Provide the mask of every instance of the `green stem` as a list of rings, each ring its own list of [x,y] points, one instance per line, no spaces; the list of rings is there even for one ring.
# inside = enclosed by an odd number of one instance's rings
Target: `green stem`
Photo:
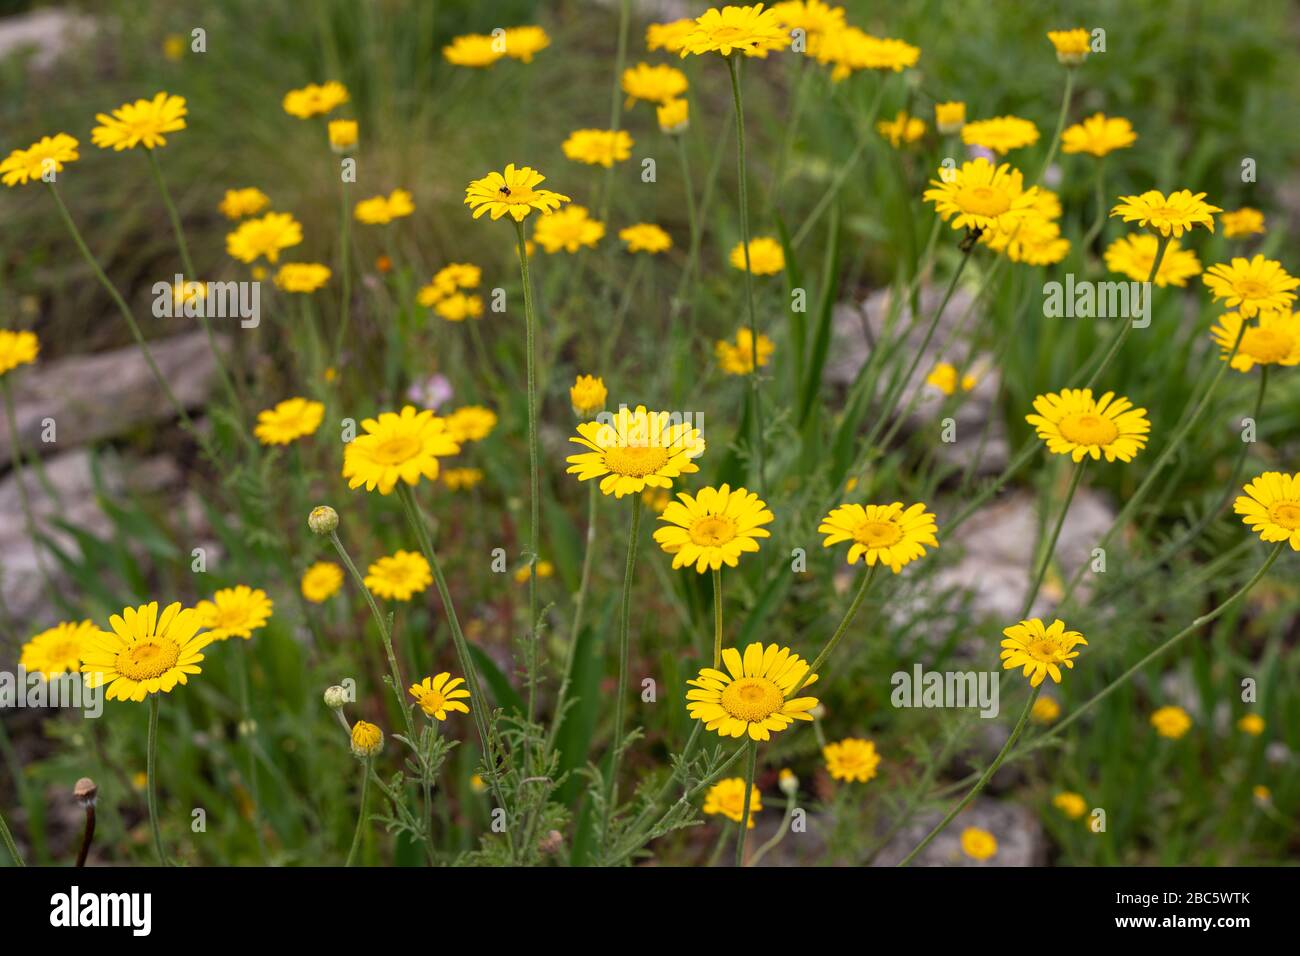
[[[1086,459],[1080,459],[1073,468],[1069,486],[1057,520],[1048,539],[1038,564],[1038,568],[1025,600],[1020,617],[1025,620],[1037,597],[1049,566],[1073,498],[1079,485],[1085,469]]]
[[[6,419],[11,441],[11,449],[14,478],[18,488],[20,502],[38,569],[52,605],[57,606],[61,603],[60,593],[46,565],[45,555],[38,532],[38,527],[26,482],[23,454],[9,379],[6,375],[0,374],[0,392],[3,396]]]
[[[1104,159],[1098,159],[1094,180],[1097,209],[1096,217],[1081,242],[1080,248],[1085,254],[1105,226],[1106,215],[1105,184],[1104,170],[1105,166]]]
[[[1034,181],[1034,186],[1040,182],[1054,159],[1058,150],[1071,102],[1075,78],[1075,68],[1067,68],[1065,88],[1052,140],[1047,154]]]
[[[369,790],[370,774],[370,759],[365,757],[362,761],[362,785],[358,817],[351,846],[345,864],[346,868],[353,866],[361,844],[365,827],[367,802]]]
[[[615,717],[608,772],[604,790],[604,807],[601,832],[603,844],[607,836],[623,739],[629,659],[630,605],[636,558],[640,534],[641,512],[641,497],[634,494],[631,498],[631,511],[619,625],[619,660],[615,707]]]
[[[713,668],[718,669],[721,664],[721,657],[723,633],[723,606],[722,573],[720,568],[713,570],[714,617]]]
[[[782,821],[773,836],[758,849],[750,858],[749,866],[754,867],[773,849],[780,843],[788,832],[795,807],[796,795],[792,793],[788,796]]]
[[[626,59],[627,44],[630,16],[631,0],[619,0],[619,24],[614,74],[611,95],[610,121],[609,128],[611,132],[617,132],[620,128],[622,105],[621,81]],[[601,194],[600,221],[607,222],[612,192],[613,172],[613,163],[605,171],[604,180]]]
[[[157,749],[158,723],[161,693],[155,692],[149,696],[149,714],[147,748],[147,800],[151,831],[155,850],[160,865],[165,866],[169,865],[162,843],[158,813],[157,784]]]
[[[589,485],[586,542],[580,581],[566,655],[562,680],[557,695],[554,712],[547,740],[547,751],[553,750],[563,718],[568,694],[572,681],[572,675],[581,628],[585,610],[594,556],[597,525],[599,484],[593,480]]]
[[[1083,388],[1092,388],[1101,378],[1104,373],[1118,354],[1133,327],[1132,319],[1122,321],[1119,329],[1113,337],[1109,348],[1100,366],[1094,371],[1085,384]],[[1147,282],[1149,287],[1153,283],[1170,241],[1170,236],[1159,236],[1157,242],[1157,248],[1153,263]],[[1149,300],[1148,307],[1152,306]]]
[[[676,143],[682,172],[689,227],[689,245],[687,262],[681,278],[678,293],[676,299],[680,300],[686,286],[697,271],[701,239],[701,232],[695,200],[693,181],[689,159],[689,155],[684,134],[676,134],[672,136]]]
[[[748,746],[748,757],[746,774],[745,778],[746,782],[743,800],[741,819],[738,825],[738,829],[735,858],[735,865],[741,868],[744,864],[744,852],[748,827],[750,818],[750,803],[752,796],[756,771],[758,741],[750,739]]]
[[[880,565],[875,563],[868,568],[850,605],[836,630],[811,665],[800,684],[787,697],[792,697],[808,683],[814,675],[818,674],[821,667],[835,649],[856,616],[876,575]]]
[[[5,819],[3,813],[0,813],[0,840],[12,858],[16,866],[23,868],[26,864],[18,849],[11,832]]]
[[[341,178],[340,189],[340,225],[338,261],[341,279],[340,320],[336,335],[334,351],[334,364],[336,371],[341,362],[342,349],[350,324],[351,302],[351,257],[350,218],[348,204],[348,182]]]

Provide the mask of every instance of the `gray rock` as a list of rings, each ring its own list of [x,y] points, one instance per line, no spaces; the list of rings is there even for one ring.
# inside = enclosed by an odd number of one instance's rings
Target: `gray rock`
[[[32,55],[31,66],[39,70],[48,70],[72,46],[93,32],[94,20],[79,13],[57,8],[47,8],[0,18],[0,61],[29,50]]]
[[[980,797],[948,825],[910,865],[967,867],[994,866],[1010,867],[1041,866],[1047,863],[1047,846],[1040,822],[1032,811],[1016,804]],[[896,866],[942,818],[945,811],[936,810],[918,816],[883,848],[871,865],[884,867]],[[960,834],[968,827],[980,828],[992,834],[998,843],[996,855],[985,861],[974,860],[961,851]]]

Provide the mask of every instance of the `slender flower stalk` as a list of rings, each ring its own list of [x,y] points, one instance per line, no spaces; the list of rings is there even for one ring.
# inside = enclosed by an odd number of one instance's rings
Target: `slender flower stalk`
[[[27,532],[32,543],[33,553],[48,596],[54,606],[59,604],[59,592],[48,569],[26,480],[23,450],[21,446],[10,382],[7,376],[0,375],[0,393],[3,397],[6,419],[10,437],[11,459]]]
[[[360,848],[365,827],[371,768],[371,758],[366,757],[361,760],[362,768],[362,784],[358,814],[354,835],[345,865],[347,867],[352,867]]]
[[[1133,327],[1133,321],[1122,321],[1120,327],[1112,338],[1110,345],[1099,367],[1092,373],[1083,387],[1091,388],[1096,385],[1122,348]],[[1150,273],[1147,281],[1148,287],[1153,283],[1170,241],[1170,236],[1162,235],[1157,237],[1157,247]]]
[[[742,805],[741,819],[738,826],[735,860],[735,864],[738,868],[744,865],[744,852],[751,809],[750,805],[756,772],[758,741],[751,739],[748,743],[747,754],[748,758],[745,779],[746,783]]]
[[[831,637],[811,665],[800,684],[788,696],[793,697],[806,685],[813,675],[818,673],[838,644],[857,615],[881,564],[872,564],[866,571],[847,611]]]
[[[342,352],[350,324],[351,302],[351,249],[349,205],[347,180],[341,178],[340,189],[340,222],[338,264],[340,275],[340,319],[334,347],[334,363],[337,368],[341,360]]]
[[[631,0],[619,0],[619,23],[612,89],[609,130],[615,134],[620,128],[623,100],[621,85],[625,65],[631,8]],[[600,220],[607,223],[612,193],[614,167],[611,163],[605,170],[604,179],[601,193]]]
[[[682,291],[694,276],[697,271],[701,241],[701,232],[695,200],[694,186],[689,158],[689,152],[684,134],[673,135],[676,144],[683,177],[683,189],[685,196],[688,217],[689,239],[687,262],[680,281],[682,286],[676,298],[680,299]]]
[[[160,693],[156,692],[149,695],[149,714],[147,748],[147,800],[151,831],[155,851],[160,865],[166,866],[170,865],[163,848],[159,823],[157,791],[157,753],[158,721],[160,705]]]
[[[640,527],[642,511],[640,495],[632,495],[631,500],[631,513],[619,624],[619,663],[616,690],[615,714],[608,773],[604,788],[605,803],[601,831],[603,843],[607,835],[610,814],[615,796],[615,784],[620,761],[624,729],[629,658],[629,644],[631,593],[640,534]]]
[[[558,691],[550,729],[547,740],[547,751],[553,750],[564,715],[576,657],[576,652],[586,605],[594,556],[597,525],[599,484],[593,481],[588,483],[589,494],[585,551],[579,586],[561,683]]]
[[[1054,133],[1047,153],[1035,179],[1033,185],[1040,183],[1055,157],[1058,150],[1070,107],[1074,86],[1076,69],[1072,67],[1067,67],[1065,87]]]
[[[1020,616],[1021,620],[1027,617],[1038,595],[1056,547],[1074,496],[1078,488],[1085,469],[1086,457],[1074,464],[1068,489],[1057,519],[1040,557],[1036,573],[1030,586]]]
[[[713,668],[718,669],[721,665],[722,640],[723,636],[723,604],[722,575],[721,568],[713,569],[714,623]]]
[[[1100,157],[1097,161],[1094,180],[1097,209],[1096,217],[1081,241],[1080,248],[1086,253],[1103,229],[1107,216],[1105,193],[1105,159]]]
[[[748,865],[752,867],[757,865],[763,858],[781,842],[789,831],[795,807],[797,791],[793,790],[788,795],[782,821],[773,836],[755,851],[750,858]]]
[[[26,864],[18,849],[11,832],[2,812],[0,812],[0,843],[3,843],[7,851],[10,855],[16,866],[23,868]]]

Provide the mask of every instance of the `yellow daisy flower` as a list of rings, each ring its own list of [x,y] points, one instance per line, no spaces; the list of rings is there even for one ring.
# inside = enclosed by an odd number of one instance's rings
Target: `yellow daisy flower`
[[[231,588],[218,590],[210,601],[200,601],[195,608],[203,626],[209,630],[208,637],[214,641],[237,637],[251,640],[252,632],[265,626],[272,614],[273,604],[264,590],[241,585]]]
[[[267,445],[287,445],[299,438],[314,434],[318,429],[323,419],[324,407],[322,403],[298,397],[279,402],[274,408],[260,411],[254,433],[261,443]]]
[[[29,331],[20,331],[0,330],[0,376],[22,365],[35,363],[39,352],[39,342],[37,336]]]
[[[476,265],[465,263],[450,263],[435,274],[429,284],[421,288],[419,295],[420,305],[431,306],[440,299],[453,294],[459,290],[477,288],[481,283],[482,269]]]
[[[746,647],[743,655],[735,648],[727,648],[721,653],[726,672],[709,667],[702,668],[696,678],[687,681],[694,689],[687,692],[688,710],[691,717],[704,723],[705,730],[718,732],[719,736],[737,738],[746,736],[755,741],[769,741],[772,732],[783,731],[796,720],[812,721],[810,711],[817,706],[818,700],[812,697],[786,698],[797,690],[809,686],[819,678],[816,674],[808,675],[809,664],[789,649],[755,642]]]
[[[1038,437],[1045,441],[1050,452],[1070,456],[1076,464],[1087,455],[1098,461],[1104,453],[1107,462],[1120,461],[1129,462],[1146,444],[1150,427],[1145,408],[1134,409],[1128,399],[1107,391],[1097,400],[1093,399],[1091,389],[1063,389],[1061,393],[1049,393],[1035,397],[1034,407],[1038,414],[1027,415],[1025,420],[1036,428]]]
[[[536,54],[550,45],[551,39],[543,27],[535,25],[525,25],[505,29],[504,33],[505,55],[522,63],[530,63]]]
[[[957,391],[959,384],[962,391],[969,391],[975,387],[977,381],[975,376],[971,374],[960,376],[955,366],[947,362],[939,362],[932,370],[926,378],[926,383],[937,389],[946,396],[951,396]]]
[[[670,503],[658,518],[669,525],[656,529],[653,536],[664,552],[673,555],[672,568],[678,569],[695,565],[695,570],[702,574],[707,570],[720,570],[722,566],[737,567],[742,553],[759,551],[759,538],[770,537],[770,532],[762,526],[774,520],[774,515],[757,495],[742,488],[732,489],[724,483],[720,488],[704,487],[693,496],[685,492],[678,492],[676,501]]]
[[[1067,631],[1065,623],[1058,619],[1045,628],[1041,619],[1026,619],[1003,630],[1005,638],[1001,643],[1002,650],[1000,656],[1004,670],[1023,666],[1023,676],[1030,677],[1031,687],[1038,687],[1049,674],[1055,683],[1061,683],[1061,666],[1072,669],[1079,652],[1073,649],[1078,645],[1087,645],[1087,641],[1078,631]]]
[[[545,580],[554,576],[554,566],[551,561],[543,560],[536,561],[535,569],[538,580]],[[514,571],[513,579],[518,584],[526,584],[532,576],[533,568],[527,564]]]
[[[1224,237],[1230,239],[1265,233],[1265,219],[1263,213],[1256,209],[1249,207],[1243,207],[1234,211],[1225,211],[1219,217],[1224,227]]]
[[[971,858],[982,862],[995,856],[998,848],[996,838],[989,832],[980,828],[968,827],[963,830],[960,837],[960,844],[963,852]]]
[[[450,468],[442,470],[441,479],[444,485],[451,491],[470,490],[480,484],[484,478],[484,472],[477,468],[463,467],[465,468]]]
[[[185,37],[178,34],[169,34],[164,38],[162,49],[164,57],[170,61],[175,62],[182,59],[189,47]]]
[[[534,228],[533,238],[549,255],[562,251],[572,254],[584,247],[593,248],[605,234],[605,225],[589,216],[586,207],[575,204],[542,218]]]
[[[1066,154],[1088,153],[1097,157],[1102,157],[1115,150],[1130,147],[1138,138],[1128,120],[1121,117],[1108,117],[1099,112],[1081,122],[1068,127],[1062,134],[1061,149]]]
[[[1166,196],[1156,190],[1150,190],[1139,195],[1119,197],[1121,201],[1111,210],[1110,217],[1121,216],[1124,222],[1138,221],[1139,226],[1150,226],[1165,236],[1179,237],[1199,224],[1205,226],[1210,232],[1214,231],[1213,214],[1222,210],[1203,201],[1205,193],[1194,193],[1184,188]]]
[[[671,53],[680,53],[688,36],[696,30],[695,20],[691,18],[683,18],[666,23],[650,24],[646,30],[646,44],[648,51],[652,52],[661,49]]]
[[[571,405],[576,416],[590,418],[605,408],[608,395],[608,390],[602,378],[589,375],[578,375],[569,391]]]
[[[458,292],[440,299],[433,304],[434,312],[443,319],[454,322],[460,322],[470,318],[477,319],[482,316],[484,309],[482,298],[477,295],[468,295]]]
[[[0,178],[7,187],[25,184],[30,181],[41,182],[50,173],[56,174],[63,171],[65,164],[79,159],[78,141],[65,133],[59,133],[52,137],[46,135],[26,149],[14,149],[0,164]]]
[[[386,599],[409,601],[414,594],[424,591],[433,581],[430,567],[423,555],[399,549],[394,555],[382,557],[370,565],[364,578],[364,584],[373,594]]]
[[[845,10],[841,7],[829,5],[822,0],[786,0],[775,4],[771,8],[779,23],[789,31],[801,28],[809,37],[841,30],[846,27]]]
[[[354,120],[339,119],[328,122],[327,132],[329,143],[332,149],[337,152],[344,152],[356,146],[358,141],[358,122]]]
[[[971,161],[964,162],[959,169],[942,173],[940,180],[930,180],[931,188],[923,193],[923,199],[934,203],[936,211],[944,221],[951,221],[954,229],[968,228],[986,230],[1009,229],[1033,207],[1038,193],[1034,186],[1025,191],[1022,173],[1008,164],[994,165],[981,156]]]
[[[311,565],[303,574],[300,587],[303,597],[313,603],[322,603],[337,593],[343,584],[344,574],[340,566],[332,562],[320,561]]]
[[[270,206],[270,198],[260,190],[254,187],[225,190],[224,196],[218,207],[218,211],[228,219],[235,220],[260,212]]]
[[[935,123],[937,131],[943,135],[950,135],[960,132],[966,121],[966,104],[961,101],[951,101],[935,104]]]
[[[488,213],[494,221],[508,214],[516,221],[522,221],[533,209],[548,215],[570,200],[568,196],[536,187],[545,180],[544,176],[530,167],[508,164],[502,173],[494,172],[467,185],[464,203],[471,207],[474,219]]]
[[[1070,241],[1061,235],[1059,225],[1056,221],[1030,212],[1019,218],[1003,217],[1000,227],[984,231],[979,240],[994,251],[1005,255],[1012,261],[1034,266],[1054,265],[1065,258],[1070,248]]]
[[[99,630],[89,619],[78,622],[63,622],[37,634],[21,647],[19,665],[30,674],[39,673],[48,679],[62,673],[79,673],[81,669],[81,654],[88,637],[98,634]]]
[[[721,779],[708,790],[702,809],[706,815],[721,815],[737,823],[745,818],[744,807],[745,793],[748,783],[741,777]],[[755,815],[763,810],[759,788],[755,785],[750,790],[749,814],[747,828],[752,829],[755,825]]]
[[[962,141],[967,145],[981,146],[1002,155],[1012,150],[1032,145],[1038,141],[1040,134],[1035,124],[1028,120],[1009,115],[967,123],[961,130]]]
[[[1289,275],[1276,260],[1266,259],[1260,253],[1249,260],[1235,256],[1229,264],[1219,263],[1208,268],[1202,278],[1217,302],[1222,297],[1227,307],[1237,309],[1244,317],[1251,317],[1263,310],[1290,310],[1297,296],[1292,290],[1300,285],[1300,280]]]
[[[671,488],[673,479],[699,471],[693,460],[704,453],[706,445],[699,428],[668,412],[651,412],[639,405],[633,411],[623,406],[606,421],[595,421],[578,424],[576,436],[570,437],[569,441],[582,446],[588,450],[568,457],[566,473],[575,474],[580,481],[600,478],[600,489],[603,494],[619,497],[642,492],[646,487]]]
[[[1066,791],[1057,794],[1053,797],[1052,804],[1070,819],[1080,819],[1087,811],[1087,806],[1084,798],[1078,793]]]
[[[652,65],[643,62],[624,70],[621,80],[621,88],[627,96],[626,106],[631,107],[636,100],[657,104],[663,104],[681,96],[688,88],[687,78],[680,70],[665,64]]]
[[[275,286],[288,293],[312,293],[324,286],[331,276],[330,268],[320,263],[286,263],[279,268],[274,278]]]
[[[749,257],[749,269],[753,275],[770,275],[780,273],[785,267],[784,250],[776,239],[769,237],[757,237],[750,240],[748,247]],[[744,243],[737,243],[730,252],[729,259],[731,266],[742,271],[746,268],[745,255]]]
[[[1237,728],[1244,733],[1254,736],[1258,736],[1262,734],[1266,726],[1265,721],[1258,714],[1251,713],[1242,716],[1237,722]]]
[[[350,744],[353,754],[360,758],[367,758],[375,755],[382,751],[384,742],[383,734],[378,726],[363,720],[357,720],[351,729]]]
[[[506,54],[506,44],[497,42],[492,36],[480,34],[467,34],[454,37],[449,45],[443,47],[442,52],[445,60],[455,66],[474,68],[482,68],[489,67]]]
[[[683,133],[689,126],[689,102],[683,98],[668,101],[656,107],[656,117],[662,132],[671,135]]]
[[[615,162],[623,161],[629,158],[631,148],[634,144],[629,134],[624,130],[581,129],[572,132],[562,145],[563,154],[571,160],[591,165],[598,165],[608,168],[613,166]]]
[[[399,479],[412,487],[422,478],[437,479],[439,471],[439,458],[457,454],[461,445],[450,435],[445,421],[428,410],[420,411],[408,404],[399,413],[387,412],[380,414],[377,419],[365,419],[360,423],[365,434],[356,437],[345,447],[342,477],[349,479],[349,487],[353,489],[364,486],[367,491],[377,490],[384,495],[390,494]]]
[[[395,219],[410,216],[414,211],[411,192],[399,188],[393,190],[387,197],[380,195],[358,202],[355,207],[354,216],[358,221],[368,224],[387,224]]]
[[[239,261],[250,263],[264,256],[270,263],[277,263],[281,250],[300,244],[303,237],[300,223],[290,214],[271,212],[260,218],[244,220],[234,231],[226,236],[226,246],[228,254]]]
[[[753,57],[766,58],[768,51],[783,49],[791,45],[791,38],[772,10],[765,10],[762,2],[752,6],[725,6],[720,10],[712,7],[696,19],[694,29],[684,38],[680,56],[699,55],[715,52],[727,57],[734,51]]]
[[[1231,368],[1247,373],[1257,365],[1276,365],[1290,367],[1300,364],[1300,316],[1290,311],[1278,312],[1260,312],[1254,325],[1247,324],[1245,332],[1241,333],[1242,322],[1248,322],[1239,313],[1231,312],[1221,316],[1217,325],[1211,329],[1211,335],[1221,349],[1221,360],[1227,360],[1240,334],[1241,340],[1231,361]]]
[[[1053,698],[1041,695],[1034,703],[1031,709],[1031,720],[1048,726],[1059,718],[1061,711],[1060,704]]]
[[[81,670],[86,686],[92,688],[107,685],[107,699],[143,701],[148,694],[159,692],[168,693],[178,684],[185,685],[189,676],[202,672],[199,663],[205,658],[199,651],[213,640],[210,634],[200,632],[202,624],[197,611],[174,602],[160,612],[158,602],[128,608],[110,617],[111,631],[98,631],[87,635],[82,650]]]
[[[646,507],[656,514],[662,514],[672,499],[670,492],[662,489],[646,489],[642,494],[642,501]]]
[[[867,783],[876,776],[880,758],[873,741],[856,738],[847,738],[838,742],[828,744],[823,747],[823,755],[828,771],[833,779],[849,782]]]
[[[1048,31],[1047,35],[1055,50],[1059,62],[1065,65],[1077,65],[1083,62],[1090,52],[1090,32],[1082,27],[1060,31]]]
[[[304,119],[330,112],[338,106],[349,101],[348,92],[342,84],[335,81],[330,81],[323,84],[309,84],[305,87],[287,92],[282,101],[283,110],[291,115]]]
[[[1234,512],[1242,516],[1243,522],[1264,541],[1269,543],[1288,542],[1292,550],[1300,551],[1300,473],[1292,474],[1270,471],[1257,477],[1243,487],[1247,495],[1237,497],[1234,503]]]
[[[1104,254],[1105,264],[1110,271],[1122,274],[1136,282],[1146,282],[1150,277],[1159,241],[1152,233],[1142,232],[1118,238],[1107,247]],[[1154,280],[1155,285],[1162,288],[1168,286],[1185,287],[1188,280],[1202,272],[1202,265],[1194,251],[1182,249],[1178,239],[1169,239]]]
[[[631,253],[643,252],[654,254],[666,251],[672,247],[672,240],[670,235],[658,225],[647,223],[639,223],[621,229],[618,234],[620,240],[626,244],[627,251]]]
[[[1183,708],[1176,706],[1165,706],[1151,713],[1150,722],[1159,735],[1171,739],[1178,739],[1185,735],[1192,725],[1192,720]]]
[[[748,375],[754,371],[754,359],[756,351],[758,367],[762,367],[767,365],[775,349],[774,342],[762,332],[758,334],[756,350],[750,329],[743,327],[737,331],[734,344],[731,340],[722,340],[715,342],[715,353],[720,367],[726,375]]]
[[[818,532],[826,535],[822,547],[829,548],[846,541],[853,541],[846,558],[851,566],[863,557],[867,566],[875,566],[878,562],[897,574],[903,566],[923,556],[926,546],[938,547],[936,518],[922,502],[906,507],[900,501],[887,505],[843,504],[831,510],[818,527]]]
[[[453,441],[461,444],[486,438],[494,428],[498,421],[498,415],[490,409],[480,405],[469,405],[458,408],[445,417],[446,431]]]
[[[869,35],[864,35],[864,42],[860,43],[858,49],[858,62],[864,68],[885,71],[899,72],[916,64],[919,58],[920,48],[899,39],[889,38],[879,38]]]
[[[918,118],[910,116],[906,111],[900,110],[893,120],[882,120],[877,123],[877,131],[895,148],[918,141],[923,137],[926,131],[926,124]]]
[[[469,707],[466,702],[470,697],[470,691],[459,686],[465,682],[461,677],[451,678],[450,672],[442,672],[433,677],[426,677],[420,682],[409,686],[408,691],[425,715],[440,721],[445,721],[449,712],[469,713]]]
[[[150,150],[166,145],[165,134],[185,129],[186,103],[184,97],[158,92],[152,100],[141,99],[123,105],[108,115],[100,113],[95,116],[99,124],[92,131],[92,142],[101,148],[109,148],[120,151],[141,146]]]

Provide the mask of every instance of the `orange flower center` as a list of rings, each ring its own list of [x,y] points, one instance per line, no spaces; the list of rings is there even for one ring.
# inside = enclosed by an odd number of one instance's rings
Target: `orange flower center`
[[[1059,424],[1059,431],[1063,437],[1074,444],[1086,446],[1107,446],[1119,436],[1119,429],[1112,420],[1103,416],[1091,413],[1077,413],[1064,417]]]
[[[606,449],[605,462],[610,471],[622,475],[640,478],[658,471],[670,459],[667,450],[657,445],[632,445]]]
[[[982,185],[966,189],[964,197],[964,205],[967,212],[992,218],[999,216],[1007,211],[1010,207],[1010,199],[1005,192],[986,185]]]
[[[422,710],[427,714],[432,714],[443,710],[446,702],[442,694],[434,690],[422,690],[418,703]]]
[[[704,547],[716,547],[731,541],[736,537],[736,524],[731,518],[721,515],[703,517],[696,520],[691,524],[688,532],[691,539],[695,544]]]
[[[1289,531],[1300,530],[1300,501],[1281,501],[1272,505],[1269,510],[1269,516],[1272,522]]]
[[[1283,333],[1267,328],[1250,328],[1246,332],[1239,347],[1240,352],[1247,355],[1262,364],[1276,363],[1286,359],[1293,349],[1294,343],[1291,337]]]
[[[746,677],[735,681],[727,686],[722,693],[720,702],[722,707],[734,718],[748,722],[756,722],[761,721],[780,710],[784,703],[784,695],[775,683],[765,678],[755,677]]]
[[[858,543],[872,549],[892,547],[902,539],[902,531],[894,522],[884,521],[866,521],[857,527],[853,533],[854,540]]]
[[[136,681],[142,681],[158,677],[174,666],[179,656],[179,647],[175,642],[148,636],[118,654],[116,661],[116,668],[119,674]]]

